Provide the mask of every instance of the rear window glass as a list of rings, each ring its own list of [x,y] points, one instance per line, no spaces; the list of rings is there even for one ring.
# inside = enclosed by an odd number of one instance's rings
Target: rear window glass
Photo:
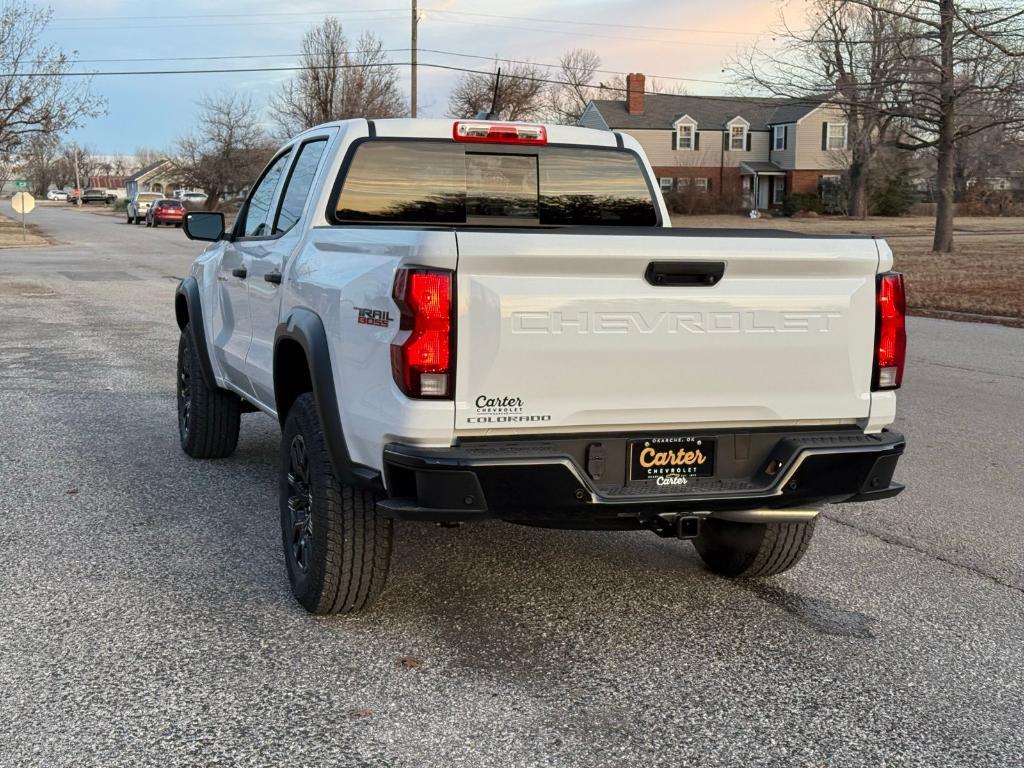
[[[180,201],[171,199],[165,199],[167,200],[162,200],[158,203],[161,207],[172,208],[182,207],[182,203]]]
[[[359,144],[351,160],[334,210],[337,222],[369,222],[415,224],[456,224],[509,226],[578,225],[656,226],[657,216],[651,193],[636,157],[625,151],[559,147],[466,146],[445,143],[375,140]]]

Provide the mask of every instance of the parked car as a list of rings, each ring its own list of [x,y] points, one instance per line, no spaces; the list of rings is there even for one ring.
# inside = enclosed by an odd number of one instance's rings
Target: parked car
[[[97,203],[101,203],[105,205],[113,204],[117,199],[117,195],[109,190],[98,188],[87,188],[82,192],[81,197],[82,204]]]
[[[69,195],[67,191],[63,189],[54,189],[47,190],[46,199],[52,201],[67,201]]]
[[[152,203],[159,200],[163,197],[160,193],[150,192],[140,192],[129,202],[126,209],[127,213],[127,223],[132,224],[139,224],[147,219],[147,215]]]
[[[205,203],[209,196],[202,192],[186,192],[177,197],[187,204],[201,204]]]
[[[179,200],[171,198],[161,198],[152,202],[146,215],[146,227],[157,227],[163,224],[168,223],[181,226],[185,210],[183,203]]]
[[[633,136],[578,127],[476,121],[355,119],[313,127],[284,146],[264,169],[229,233],[220,212],[188,212],[184,234],[209,243],[176,292],[178,432],[182,449],[193,458],[228,457],[237,446],[241,412],[261,410],[280,424],[279,509],[285,565],[293,594],[308,611],[322,614],[362,610],[381,591],[388,569],[394,520],[455,522],[493,518],[534,526],[652,531],[659,536],[691,540],[710,571],[728,577],[767,577],[789,570],[804,556],[823,504],[886,499],[904,490],[892,477],[906,441],[891,429],[905,360],[905,306],[902,276],[892,271],[893,253],[883,240],[770,232],[673,228],[651,166]]]

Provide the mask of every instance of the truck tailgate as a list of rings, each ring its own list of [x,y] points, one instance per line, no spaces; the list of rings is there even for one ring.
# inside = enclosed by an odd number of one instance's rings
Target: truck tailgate
[[[838,239],[687,236],[669,229],[631,234],[516,229],[512,231],[458,230],[458,296],[455,430],[460,433],[511,433],[706,426],[727,427],[850,421],[868,416],[875,326],[875,278],[880,256],[871,239]],[[679,285],[675,277],[644,276],[654,261],[661,273],[692,272],[697,284]],[[718,264],[723,273],[713,283],[699,276],[714,273]]]

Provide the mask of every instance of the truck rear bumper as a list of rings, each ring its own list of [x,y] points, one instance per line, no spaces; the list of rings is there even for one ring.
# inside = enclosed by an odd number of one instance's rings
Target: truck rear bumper
[[[572,436],[508,441],[466,441],[452,448],[425,448],[392,443],[384,449],[384,473],[388,496],[377,505],[382,512],[404,520],[457,521],[494,518],[529,524],[582,528],[642,528],[649,517],[665,513],[726,518],[741,521],[796,520],[812,518],[822,503],[870,501],[898,495],[904,487],[891,479],[906,444],[902,435],[889,431],[867,436],[855,429],[828,430],[812,429],[797,431],[701,432],[718,440],[718,464],[714,478],[689,479],[682,489],[631,485],[626,482],[626,453],[629,440],[649,435]],[[590,459],[597,445],[603,457],[599,467]]]

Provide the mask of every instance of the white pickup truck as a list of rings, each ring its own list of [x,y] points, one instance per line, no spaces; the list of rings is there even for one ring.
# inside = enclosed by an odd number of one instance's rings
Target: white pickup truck
[[[288,142],[256,181],[230,232],[219,213],[188,212],[184,230],[191,239],[212,241],[177,290],[179,430],[182,448],[193,458],[228,457],[237,445],[241,413],[258,410],[278,419],[283,431],[279,462],[281,527],[288,575],[296,598],[312,613],[356,612],[381,592],[389,566],[393,519],[449,522],[495,518],[528,525],[584,529],[645,530],[692,541],[710,569],[725,576],[768,576],[791,568],[805,552],[822,504],[886,498],[903,490],[891,479],[905,440],[885,427],[893,421],[905,354],[903,283],[884,241],[858,237],[816,238],[766,231],[672,228],[649,164],[631,136],[575,127],[473,121],[356,119],[316,127]]]

